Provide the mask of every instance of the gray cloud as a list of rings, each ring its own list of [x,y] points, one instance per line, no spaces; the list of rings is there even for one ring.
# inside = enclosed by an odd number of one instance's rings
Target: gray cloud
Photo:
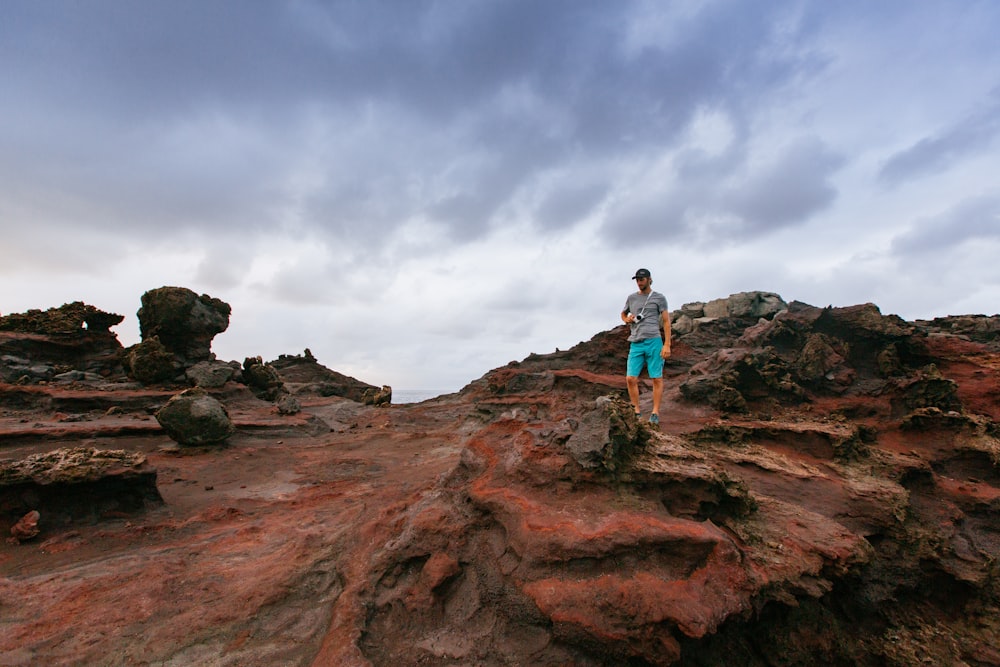
[[[813,216],[831,205],[837,194],[831,182],[832,175],[845,164],[845,159],[815,138],[804,138],[792,143],[767,163],[758,164],[741,148],[726,153],[733,161],[701,159],[698,169],[690,169],[691,155],[681,155],[683,176],[675,181],[659,184],[647,193],[631,194],[625,189],[624,200],[611,209],[605,224],[605,233],[616,242],[624,244],[635,243],[636,239],[656,239],[714,245],[723,245],[765,235],[779,229],[805,223]]]
[[[573,182],[558,185],[549,191],[536,209],[535,218],[544,229],[557,230],[572,226],[587,217],[609,193],[609,184],[603,183],[585,182]]]
[[[742,227],[746,235],[757,234],[803,222],[832,203],[837,193],[830,181],[831,175],[845,163],[845,159],[816,139],[805,139],[792,144],[772,163],[753,173],[743,182],[723,196],[724,208],[743,221]]]
[[[898,255],[917,255],[932,254],[940,257],[951,248],[973,241],[1000,244],[1000,191],[966,200],[938,215],[918,220],[909,231],[896,237],[892,243],[892,251]]]
[[[870,281],[838,280],[830,266],[857,272],[861,255],[883,245],[891,226],[917,220],[886,252],[869,253],[861,274],[885,277],[879,294],[898,296],[920,289],[921,272],[894,273],[909,257],[964,264],[964,283],[996,269],[979,255],[995,240],[995,154],[1000,98],[988,96],[1000,64],[994,44],[999,8],[989,3],[908,2],[848,3],[621,0],[322,0],[123,3],[118,0],[7,2],[0,25],[0,295],[3,309],[53,306],[35,299],[93,286],[102,294],[70,294],[94,302],[135,285],[135,297],[163,280],[230,299],[237,315],[224,343],[239,353],[274,354],[309,345],[324,359],[320,341],[304,340],[312,326],[333,340],[328,357],[420,376],[433,355],[493,367],[484,351],[509,359],[524,357],[523,340],[570,345],[615,321],[621,295],[603,287],[648,264],[673,303],[725,296],[710,290],[782,289],[759,283],[761,266],[784,268],[772,279],[792,298],[806,284],[836,304],[870,300]],[[395,328],[376,342],[355,324],[386,284],[405,306],[412,360],[385,353],[398,342]],[[893,186],[947,172],[948,179],[930,188],[869,188],[871,155],[889,155],[878,180]],[[550,317],[554,289],[566,317]],[[472,317],[454,315],[454,302],[467,303]],[[955,108],[972,110],[957,124]],[[467,300],[471,283],[482,298]]]
[[[980,154],[990,149],[1000,131],[1000,90],[993,95],[989,103],[954,125],[923,139],[909,147],[892,155],[878,172],[880,182],[891,186],[944,171],[967,156]]]
[[[635,3],[521,2],[471,4],[462,2],[358,3],[301,1],[287,5],[178,2],[149,7],[98,1],[83,11],[67,2],[19,4],[6,19],[0,55],[28,70],[0,85],[25,110],[11,134],[28,137],[0,160],[0,174],[30,173],[30,187],[68,193],[85,206],[72,208],[83,224],[157,234],[163,226],[267,231],[281,222],[275,212],[298,208],[301,224],[314,226],[337,238],[368,238],[372,228],[392,229],[417,210],[448,226],[455,242],[474,240],[490,230],[503,206],[549,168],[570,158],[582,165],[670,148],[698,104],[763,95],[804,65],[793,55],[763,55],[759,46],[780,6],[764,10],[720,3],[689,15],[683,30],[630,47],[629,32],[650,8]],[[306,152],[325,181],[300,198],[290,193],[284,180]],[[323,136],[304,136],[299,129],[310,110],[321,109],[337,121]],[[485,157],[466,174],[449,173],[455,150],[475,150]],[[566,227],[552,201],[539,215],[539,224]],[[360,141],[350,136],[373,120],[388,130],[389,143],[377,131]],[[436,180],[439,192],[406,192],[414,179]],[[86,213],[86,199],[101,200],[100,209]],[[435,130],[451,122],[458,132],[446,135]],[[42,143],[50,154],[36,153]]]

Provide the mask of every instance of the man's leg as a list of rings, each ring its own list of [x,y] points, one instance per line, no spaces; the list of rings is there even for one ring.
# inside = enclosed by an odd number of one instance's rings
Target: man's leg
[[[635,412],[640,414],[639,399],[639,386],[638,377],[634,376],[626,376],[626,381],[629,397]]]
[[[662,397],[663,389],[663,381],[662,377],[663,367],[663,360],[661,356],[662,346],[662,339],[656,339],[650,343],[646,352],[648,356],[646,357],[647,368],[653,384],[652,407],[652,415],[657,418],[651,420],[658,423],[660,402]]]
[[[639,375],[643,367],[646,362],[643,347],[639,344],[633,342],[630,346],[627,364],[626,381],[629,397],[636,414],[641,413],[639,402]]]
[[[652,379],[652,414],[659,415],[659,407],[663,391],[663,379],[661,377]]]

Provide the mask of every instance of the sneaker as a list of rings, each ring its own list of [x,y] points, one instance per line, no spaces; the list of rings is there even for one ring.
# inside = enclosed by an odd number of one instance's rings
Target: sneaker
[[[658,425],[659,423],[659,416],[655,413],[650,415],[649,419],[649,423],[652,425]]]

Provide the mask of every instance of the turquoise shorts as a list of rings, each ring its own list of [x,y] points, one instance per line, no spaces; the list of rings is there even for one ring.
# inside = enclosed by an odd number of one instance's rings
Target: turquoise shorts
[[[650,378],[662,378],[664,361],[661,356],[663,341],[658,337],[631,342],[627,364],[627,376],[638,377],[645,364]]]

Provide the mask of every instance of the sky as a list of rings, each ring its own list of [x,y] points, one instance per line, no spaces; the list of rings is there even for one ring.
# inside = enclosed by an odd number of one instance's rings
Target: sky
[[[233,306],[229,328],[212,343],[220,360],[311,352],[326,366],[375,385],[452,391],[511,361],[570,347],[616,325],[636,268],[647,267],[672,308],[757,289],[818,306],[869,303],[909,320],[1000,311],[1000,4],[992,0],[770,0],[766,3],[741,0],[170,0],[0,0],[0,314],[50,308],[78,300],[126,317],[114,330],[126,347],[140,341],[136,314],[144,291],[171,284],[219,298]]]

